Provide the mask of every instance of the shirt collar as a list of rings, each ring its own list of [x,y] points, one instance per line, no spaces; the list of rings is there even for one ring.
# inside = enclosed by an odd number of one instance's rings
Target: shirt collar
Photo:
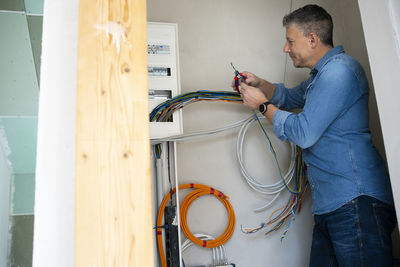
[[[313,69],[311,70],[310,74],[315,74],[327,63],[330,58],[336,55],[344,52],[343,46],[342,45],[338,45],[329,50],[317,63]]]

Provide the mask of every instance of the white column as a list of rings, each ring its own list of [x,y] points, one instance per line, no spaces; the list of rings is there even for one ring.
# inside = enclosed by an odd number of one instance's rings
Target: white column
[[[399,163],[400,159],[400,136],[399,138],[400,126],[399,120],[400,108],[399,102],[400,96],[400,45],[399,33],[400,25],[400,2],[397,0],[359,0],[359,6],[370,64],[380,118],[388,165],[396,208],[398,218],[400,218],[400,167]]]
[[[74,193],[75,143],[76,77],[78,14],[78,0],[59,0],[57,1],[45,1],[44,6],[43,36],[41,70],[41,84],[39,104],[37,157],[36,174],[36,188],[34,234],[33,266],[38,267],[48,266],[69,267],[74,266]]]

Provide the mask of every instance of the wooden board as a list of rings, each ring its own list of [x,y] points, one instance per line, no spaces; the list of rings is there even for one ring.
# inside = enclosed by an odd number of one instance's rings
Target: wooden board
[[[146,16],[146,0],[80,0],[79,9],[78,65],[77,88],[76,156],[75,201],[75,266],[89,267],[94,266],[142,266],[153,267],[153,249],[151,207],[151,180],[150,176],[147,65]]]

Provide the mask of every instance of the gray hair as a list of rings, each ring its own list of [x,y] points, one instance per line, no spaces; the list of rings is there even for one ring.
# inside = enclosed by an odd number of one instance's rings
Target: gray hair
[[[293,24],[294,24],[303,32],[304,36],[308,36],[313,31],[319,38],[323,44],[333,46],[333,37],[332,39],[333,31],[333,26],[332,17],[327,13],[325,9],[317,5],[307,5],[294,11],[289,14],[285,15],[283,19],[283,26],[287,28]]]

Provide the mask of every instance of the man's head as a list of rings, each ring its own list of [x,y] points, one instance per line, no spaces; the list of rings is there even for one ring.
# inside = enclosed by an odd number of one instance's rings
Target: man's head
[[[284,48],[284,52],[289,54],[295,67],[307,67],[312,68],[318,61],[329,49],[333,47],[332,35],[333,29],[333,24],[331,16],[322,8],[316,5],[307,5],[290,13],[283,18],[283,26],[286,27],[286,36],[287,40]]]

